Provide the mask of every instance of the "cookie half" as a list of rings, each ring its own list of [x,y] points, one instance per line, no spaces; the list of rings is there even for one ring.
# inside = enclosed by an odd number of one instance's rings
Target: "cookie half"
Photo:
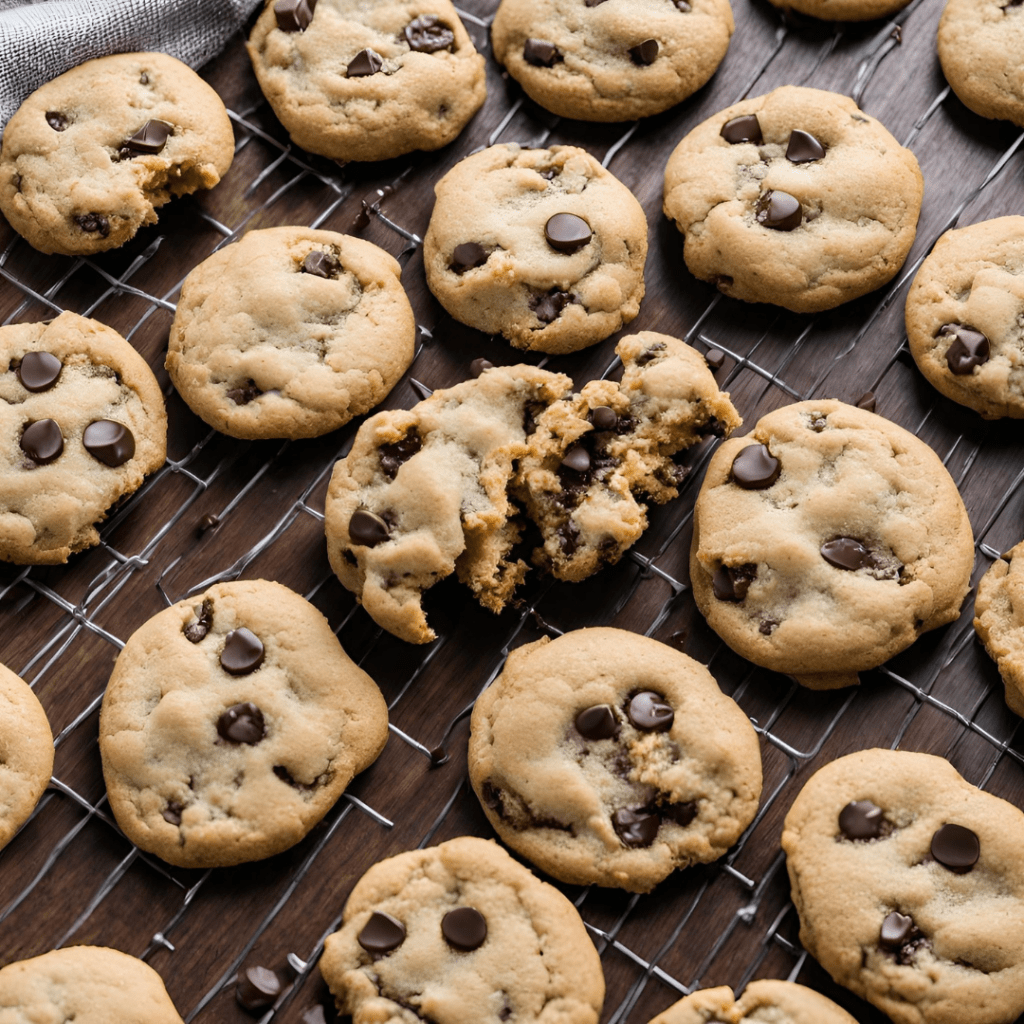
[[[647,252],[647,222],[642,208],[631,192],[586,151],[568,145],[536,150],[510,144],[493,146],[462,160],[435,185],[436,202],[424,241],[424,265],[429,288],[454,319],[487,333],[501,334],[516,348],[552,353],[567,353],[598,343],[636,317],[644,291],[643,271]]]
[[[439,1024],[513,1020],[550,1024],[598,1024],[605,989],[600,959],[575,908],[557,889],[538,880],[493,842],[464,836],[431,848],[403,853],[374,865],[358,882],[346,902],[341,930],[327,937],[319,966],[342,1014],[351,1014],[355,1021],[403,1021],[413,1016]]]
[[[769,1021],[773,1024],[858,1024],[853,1017],[830,999],[807,987],[790,982],[775,980],[759,980],[746,986],[738,1000],[727,986],[699,990],[685,997],[651,1020],[649,1024],[746,1024],[752,1021]]]
[[[801,313],[827,310],[883,286],[900,270],[914,241],[924,185],[916,158],[848,97],[816,89],[787,86],[728,107],[692,130],[672,152],[665,171],[664,211],[685,236],[684,259],[695,277],[714,284],[726,295],[749,302],[771,303]]]
[[[492,32],[494,55],[537,103],[558,115],[589,121],[624,121],[656,114],[684,100],[708,81],[724,57],[735,25],[729,0],[545,0],[503,0],[494,17]]]
[[[98,526],[118,499],[137,490],[146,475],[164,464],[166,452],[167,419],[161,390],[147,363],[121,335],[99,322],[66,311],[50,322],[12,325],[0,328],[0,559],[18,564],[65,563],[72,554],[99,542]]]
[[[757,665],[794,676],[802,684],[822,690],[857,683],[857,672],[876,667],[910,645],[922,633],[954,620],[969,589],[974,556],[972,529],[958,490],[938,456],[913,434],[877,415],[831,399],[788,405],[764,416],[749,435],[724,441],[712,459],[695,506],[690,572],[696,606],[727,645]]]
[[[866,750],[839,759],[823,767],[806,783],[786,817],[782,838],[803,945],[837,981],[885,1012],[897,1024],[990,1024],[1014,1021],[1024,1009],[1024,871],[1019,854],[1024,838],[1024,816],[1016,807],[967,783],[944,758],[902,751]]]
[[[375,760],[387,739],[387,705],[372,679],[347,657],[326,619],[308,602],[281,584],[259,580],[220,584],[158,613],[132,634],[117,660],[101,706],[99,741],[108,796],[118,824],[135,845],[183,868],[225,866],[269,857],[296,844],[330,810],[352,778]]]
[[[388,253],[371,243],[347,235],[301,227],[279,227],[248,232],[236,243],[219,249],[186,277],[170,334],[166,366],[174,384],[191,409],[213,428],[237,438],[307,438],[332,431],[382,402],[411,363],[415,344],[415,319],[400,279],[401,267]]]
[[[564,882],[618,887],[646,893],[675,869],[716,860],[735,842],[756,815],[762,782],[759,742],[750,721],[734,701],[723,694],[707,669],[686,655],[649,638],[616,628],[574,630],[550,642],[547,638],[512,651],[500,676],[475,702],[469,748],[470,780],[489,820],[503,841],[543,871]]]
[[[1016,714],[1024,716],[1024,541],[994,562],[978,583],[975,605],[974,627],[989,654],[996,663],[1005,686],[1005,701]]]
[[[452,141],[484,102],[486,90],[484,57],[478,54],[450,0],[306,0],[269,0],[251,33],[247,47],[260,87],[294,142],[305,150],[341,161],[374,161],[392,158],[417,150],[434,150]]]
[[[125,53],[88,61],[42,86],[27,98],[4,129],[0,157],[0,209],[17,232],[43,253],[86,255],[122,246],[141,228],[157,221],[156,209],[175,197],[214,187],[232,165],[235,138],[224,105],[215,91],[185,64],[163,53]]]

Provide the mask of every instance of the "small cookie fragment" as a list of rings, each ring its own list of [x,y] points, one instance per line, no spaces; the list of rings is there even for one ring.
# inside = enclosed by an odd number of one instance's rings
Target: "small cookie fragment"
[[[1024,542],[1021,542],[993,563],[978,583],[975,605],[974,627],[990,656],[996,663],[1004,683],[1006,704],[1017,714],[1024,717]]]
[[[897,1024],[988,1024],[1013,1021],[1024,1011],[1024,870],[1018,853],[1024,840],[1024,815],[1016,807],[967,783],[945,759],[925,754],[879,749],[856,752],[825,765],[804,786],[787,815],[782,837],[794,902],[800,918],[800,941],[834,979],[885,1012]],[[875,837],[850,836],[843,828],[842,812],[853,802],[869,802],[881,810],[881,825]]]
[[[651,1020],[649,1024],[744,1024],[753,1021],[769,1021],[773,1024],[857,1024],[856,1019],[831,1000],[810,988],[790,982],[775,980],[758,980],[747,985],[740,998],[736,998],[730,988],[724,986],[696,991],[680,1000]]]
[[[597,953],[575,908],[557,889],[537,879],[492,841],[462,836],[431,848],[403,853],[375,864],[358,882],[346,902],[341,930],[327,937],[319,967],[341,1011],[359,1021],[400,1022],[413,1017],[439,1024],[496,1021],[526,1021],[538,1024],[597,1024],[604,999],[604,979]]]
[[[772,303],[802,314],[830,309],[884,285],[899,271],[913,242],[923,193],[923,180],[914,154],[902,147],[880,123],[862,113],[850,98],[817,89],[787,86],[731,106],[694,128],[672,152],[665,171],[664,212],[685,236],[684,259],[695,277],[715,284],[724,294],[744,301]]]
[[[123,53],[88,61],[40,87],[26,99],[4,128],[0,158],[0,208],[14,229],[41,252],[83,256],[124,245],[141,227],[157,222],[156,209],[175,197],[214,187],[232,165],[235,138],[223,103],[214,90],[186,65],[164,53]]]
[[[742,422],[726,393],[720,392],[704,358],[680,340],[650,331],[622,338],[615,350],[625,366],[621,384],[610,380],[592,380],[577,394],[555,403],[536,417],[537,429],[530,439],[530,451],[520,462],[513,490],[543,534],[544,546],[534,553],[534,563],[546,567],[559,579],[581,581],[606,564],[615,564],[648,526],[642,496],[659,505],[675,497],[688,470],[672,457],[710,435],[727,436]]]
[[[521,0],[503,0],[494,16],[492,39],[495,57],[535,102],[558,115],[587,121],[616,122],[654,115],[684,100],[708,81],[724,58],[735,25],[729,0],[694,0],[680,4],[670,0]]]
[[[977,410],[986,420],[1004,417],[1024,418],[1024,277],[1024,216],[1006,216],[945,232],[922,264],[907,295],[905,315],[909,346],[919,369],[938,391],[960,404]]]
[[[447,311],[458,321],[488,333],[500,333],[516,348],[553,353],[569,353],[601,341],[636,317],[644,291],[643,271],[647,252],[647,222],[642,208],[631,192],[586,151],[569,145],[536,150],[505,144],[492,146],[461,161],[435,185],[436,202],[424,241],[424,263],[428,286]]]
[[[165,461],[167,422],[161,389],[147,363],[119,333],[96,321],[66,311],[48,323],[17,324],[0,328],[0,560],[23,564],[56,564],[99,542],[98,527],[118,499],[135,491]]]
[[[296,4],[289,0],[268,0],[248,40],[248,50],[261,90],[295,143],[310,152],[341,161],[373,161],[393,158],[417,150],[434,150],[454,140],[486,98],[485,64],[450,0],[316,0]]]
[[[239,439],[320,437],[381,403],[411,363],[415,344],[415,322],[396,260],[371,242],[338,233],[301,227],[279,227],[247,232],[237,243],[219,249],[186,277],[170,334],[166,366],[174,384],[192,410],[213,428]]]
[[[5,1023],[73,1021],[77,1024],[113,1024],[117,1022],[144,1021],[148,1024],[183,1024],[158,973],[141,960],[113,949],[93,946],[74,946],[58,949],[30,959],[12,962],[0,970],[0,1019]]]
[[[298,843],[335,803],[352,778],[376,759],[387,739],[387,705],[372,679],[349,660],[325,618],[307,601],[280,584],[259,580],[220,584],[158,613],[132,634],[117,660],[101,706],[99,743],[108,795],[116,820],[131,842],[173,864],[191,868],[226,866],[269,857]]]
[[[571,631],[552,641],[547,638],[513,650],[500,677],[475,701],[468,757],[471,782],[489,820],[504,841],[546,873],[568,883],[613,886],[646,893],[675,869],[720,858],[755,817],[761,788],[761,761],[757,735],[743,711],[720,691],[709,671],[686,655],[646,637],[609,627]]]
[[[937,455],[913,434],[875,414],[831,399],[787,405],[761,418],[750,435],[725,441],[713,456],[695,506],[690,571],[695,600],[710,625],[732,649],[759,666],[791,675],[809,688],[828,689],[857,683],[857,673],[877,666],[909,646],[922,633],[954,620],[969,589],[974,557],[972,529],[957,488]],[[761,469],[751,469],[752,450]]]
[[[0,663],[0,849],[7,845],[30,815],[44,792],[52,775],[54,756],[53,739],[45,711],[29,686],[16,674]]]

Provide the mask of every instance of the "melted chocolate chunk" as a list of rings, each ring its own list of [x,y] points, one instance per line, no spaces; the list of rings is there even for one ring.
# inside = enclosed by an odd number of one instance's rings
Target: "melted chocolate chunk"
[[[570,556],[574,554],[578,547],[579,529],[576,523],[568,518],[564,523],[559,526],[557,530],[560,545],[563,552],[566,556]]]
[[[935,860],[954,873],[963,874],[970,872],[980,858],[980,842],[976,833],[966,827],[948,822],[935,832],[932,838],[930,850]]]
[[[70,123],[67,117],[63,113],[50,111],[45,114],[45,118],[49,126],[55,131],[62,132],[67,129]]]
[[[627,707],[627,715],[634,726],[638,729],[645,731],[666,731],[671,728],[674,721],[674,710],[664,697],[652,691],[642,691],[631,698]]]
[[[863,409],[870,412],[874,412],[876,407],[876,395],[872,392],[867,390],[856,402],[856,407]]]
[[[83,433],[83,445],[92,456],[109,467],[116,468],[127,462],[134,456],[136,448],[134,436],[128,427],[115,421],[105,419],[94,421],[89,424]]]
[[[84,231],[90,233],[99,233],[101,237],[105,238],[109,236],[110,230],[110,226],[108,218],[104,215],[95,213],[89,213],[87,214],[77,215],[73,217],[74,222]]]
[[[349,522],[348,530],[350,538],[353,543],[369,547],[373,547],[388,540],[390,536],[390,530],[385,520],[367,509],[359,508],[353,514]]]
[[[162,120],[150,119],[132,136],[122,143],[119,154],[123,159],[136,155],[153,155],[158,154],[163,150],[168,138],[173,134],[174,125]]]
[[[359,52],[347,66],[347,77],[367,77],[380,72],[383,67],[383,58],[375,51],[369,48]]]
[[[181,824],[184,806],[174,801],[170,801],[162,812],[162,816],[166,822],[176,827]]]
[[[950,371],[956,375],[970,375],[974,368],[987,362],[990,357],[990,344],[985,335],[973,328],[965,325],[951,323],[943,326],[939,331],[939,335],[953,336],[953,340],[946,351],[946,360]]]
[[[341,269],[341,263],[334,254],[318,250],[314,250],[307,254],[300,268],[300,272],[326,279],[332,279],[337,277]]]
[[[821,143],[810,133],[800,130],[793,130],[790,135],[785,158],[794,163],[801,163],[814,161],[824,158],[825,150]]]
[[[773,633],[774,629],[778,627],[779,622],[773,619],[763,616],[759,624],[759,631],[762,635],[769,636]]]
[[[731,467],[732,479],[739,486],[745,489],[766,489],[775,483],[781,472],[781,463],[770,452],[765,444],[753,444],[743,448],[734,459]]]
[[[571,470],[577,473],[586,473],[591,467],[591,458],[584,445],[576,444],[567,451],[561,462],[561,467]]]
[[[460,275],[471,269],[481,266],[487,261],[489,254],[480,243],[472,242],[467,242],[459,245],[454,249],[449,267],[452,271]]]
[[[697,815],[698,809],[696,802],[689,801],[681,803],[669,803],[661,805],[658,809],[662,817],[674,822],[682,827],[688,826]]]
[[[648,39],[629,49],[629,53],[632,60],[635,64],[642,66],[648,66],[654,63],[658,55],[660,47],[656,39]]]
[[[618,417],[614,410],[606,406],[602,406],[590,410],[589,418],[596,431],[614,431],[618,425]]]
[[[536,66],[551,67],[558,61],[562,59],[559,51],[555,45],[549,41],[531,38],[526,40],[523,51],[523,56],[527,63]]]
[[[196,621],[188,623],[183,629],[183,634],[188,641],[194,644],[201,642],[208,633],[213,621],[213,608],[212,601],[206,599],[201,606],[195,606]]]
[[[285,32],[303,31],[308,27],[312,20],[317,0],[278,0],[274,7],[275,14],[278,28]]]
[[[545,324],[550,323],[558,319],[565,307],[575,301],[574,296],[566,292],[555,289],[544,295],[531,297],[530,304],[540,322]]]
[[[266,732],[264,716],[259,708],[251,702],[244,702],[229,707],[219,716],[216,727],[219,735],[224,740],[237,744],[256,745],[265,737]]]
[[[381,445],[378,450],[382,472],[391,479],[395,478],[400,467],[414,455],[422,449],[422,438],[414,427],[404,438],[397,442],[390,444]]]
[[[773,230],[792,231],[802,223],[802,208],[799,200],[788,193],[778,190],[769,190],[760,197],[755,205],[755,217],[758,223]]]
[[[524,433],[528,436],[532,435],[537,429],[536,418],[546,407],[543,403],[534,401],[525,403],[523,414],[523,425]]]
[[[648,847],[654,842],[661,824],[660,815],[649,813],[640,807],[636,809],[622,809],[612,814],[612,821],[613,827],[623,844],[628,847]]]
[[[466,952],[472,951],[480,947],[486,939],[488,930],[484,916],[475,908],[464,906],[445,913],[441,923],[442,934],[449,945],[458,950]]]
[[[251,673],[259,668],[265,657],[265,649],[263,643],[252,631],[245,627],[240,627],[226,634],[224,647],[220,656],[220,663],[226,672],[233,675],[242,675]]]
[[[893,911],[883,920],[880,931],[879,942],[882,947],[891,951],[899,951],[908,943],[921,935],[910,916]]]
[[[245,405],[256,399],[263,393],[261,389],[257,387],[254,381],[250,379],[244,386],[232,389],[226,392],[226,397],[238,405]]]
[[[21,436],[20,446],[25,455],[39,466],[53,462],[63,453],[64,441],[59,425],[53,419],[41,419],[33,422],[26,426]]]
[[[442,50],[452,50],[455,40],[454,33],[450,27],[443,22],[435,15],[428,14],[418,17],[408,24],[404,30],[405,39],[412,50],[425,53],[432,53]]]
[[[574,722],[576,730],[586,739],[597,740],[615,738],[619,735],[620,727],[615,711],[609,704],[591,706],[580,711],[577,715]]]
[[[820,550],[822,557],[831,565],[840,569],[854,571],[864,568],[873,568],[877,561],[870,551],[859,541],[851,537],[836,537],[822,544]]]
[[[561,213],[553,215],[545,224],[545,236],[548,244],[558,252],[571,255],[589,243],[592,237],[592,233],[589,225],[585,219],[572,214]]]
[[[643,366],[648,364],[656,358],[658,353],[666,349],[665,343],[657,342],[640,354],[635,360],[635,366]]]
[[[849,802],[839,814],[838,822],[840,830],[847,839],[855,841],[863,841],[879,838],[882,834],[885,821],[882,809],[869,800]]]
[[[494,364],[484,358],[476,358],[470,364],[470,373],[473,378],[478,378],[487,370],[493,368]]]
[[[737,567],[721,566],[714,572],[712,580],[714,596],[720,600],[734,601],[738,602],[744,600],[751,584],[757,575],[757,566],[751,562]]]
[[[393,950],[403,943],[406,936],[406,930],[403,924],[391,915],[381,912],[373,912],[365,925],[358,935],[357,940],[364,949],[372,954],[384,954]]]
[[[249,967],[239,974],[236,983],[235,994],[236,1000],[243,1010],[252,1013],[260,1013],[270,1008],[281,993],[284,987],[281,979],[276,972],[268,968],[256,965]]]
[[[763,144],[763,137],[761,127],[755,114],[736,117],[726,122],[720,132],[721,137],[731,144],[750,143],[758,145]]]
[[[43,392],[54,386],[59,378],[62,370],[62,361],[51,353],[43,351],[33,351],[26,353],[16,371],[19,381],[26,390],[34,393]]]

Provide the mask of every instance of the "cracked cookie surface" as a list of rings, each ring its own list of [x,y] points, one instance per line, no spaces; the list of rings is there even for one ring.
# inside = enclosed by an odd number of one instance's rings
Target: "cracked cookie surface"
[[[478,52],[449,0],[317,0],[307,21],[300,11],[282,15],[278,8],[308,7],[269,0],[251,34],[247,47],[260,87],[294,142],[305,150],[341,161],[372,161],[388,159],[417,150],[434,150],[452,141],[484,102],[486,91],[484,58]]]
[[[1024,816],[1016,807],[967,783],[944,758],[902,751],[868,750],[845,756],[823,767],[807,782],[786,817],[782,838],[803,945],[838,982],[887,1013],[896,1024],[993,1024],[1013,1021],[1024,1009],[1024,873],[1019,854],[1024,838]]]
[[[170,999],[159,974],[141,960],[113,949],[94,946],[73,946],[55,950],[34,958],[8,963],[0,972],[0,1024],[37,1024],[41,1022],[73,1021],[77,1024],[132,1024],[141,1020],[149,1024],[183,1024]]]
[[[348,658],[323,615],[307,601],[278,583],[258,580],[218,584],[155,615],[132,634],[117,660],[100,709],[99,741],[107,792],[116,820],[131,842],[173,864],[186,867],[225,866],[269,857],[298,843],[337,801],[353,776],[373,762],[386,744],[388,716],[384,699],[372,679]]]
[[[1017,714],[1024,717],[1024,542],[1021,542],[993,563],[978,583],[975,605],[974,627],[989,654],[996,663],[1004,683],[1006,704]]]
[[[492,36],[495,57],[538,104],[561,116],[591,121],[621,121],[654,115],[684,100],[707,82],[724,57],[735,25],[729,0],[549,0],[503,0],[494,17]]]
[[[508,1020],[530,1024],[597,1024],[604,997],[604,979],[597,953],[575,908],[558,890],[536,878],[493,842],[473,837],[460,837],[430,848],[403,853],[374,865],[357,883],[346,903],[341,930],[327,937],[319,967],[343,1014],[351,1014],[354,1024],[404,1024],[417,1019],[439,1024],[496,1024]]]
[[[50,322],[9,325],[0,329],[0,559],[18,564],[65,563],[72,554],[99,542],[98,526],[118,499],[135,491],[146,476],[165,462],[167,425],[163,396],[151,369],[134,348],[111,327],[66,311]]]
[[[856,1019],[831,1000],[810,988],[790,982],[768,979],[751,982],[744,990],[741,997],[736,998],[730,988],[724,986],[696,991],[680,1000],[651,1020],[650,1024],[756,1024],[857,1024]]]
[[[830,309],[882,286],[899,271],[913,242],[923,193],[923,180],[914,154],[902,147],[880,123],[862,112],[850,98],[821,90],[788,86],[726,108],[691,131],[673,151],[665,171],[664,211],[685,236],[684,257],[689,271],[729,296],[751,302],[771,303],[801,313]]]
[[[907,295],[905,317],[910,349],[921,372],[938,391],[957,402],[974,409],[987,419],[1005,417],[1024,418],[1024,216],[1007,216],[944,233],[921,266]]]
[[[500,333],[517,348],[552,353],[570,353],[605,339],[637,316],[644,291],[643,271],[647,250],[647,226],[644,212],[632,193],[585,150],[567,146],[531,150],[509,144],[493,146],[462,160],[435,185],[436,202],[424,241],[424,263],[428,286],[447,311],[460,322],[489,333]]]
[[[857,673],[877,666],[909,646],[922,633],[953,621],[969,588],[974,555],[971,526],[957,488],[936,453],[913,434],[877,415],[831,399],[788,405],[764,416],[749,435],[724,442],[713,456],[695,506],[690,572],[696,604],[712,628],[738,653],[758,665],[793,676],[810,688],[833,688],[857,683]]]
[[[499,678],[477,699],[472,716],[469,756],[470,779],[487,817],[503,841],[551,876],[572,884],[613,886],[646,893],[675,869],[719,859],[754,819],[762,786],[758,737],[742,709],[722,692],[706,668],[684,654],[647,637],[610,627],[575,630],[549,642],[546,638],[512,651]]]
[[[400,279],[400,266],[388,253],[371,243],[347,235],[301,227],[281,227],[252,231],[207,258],[186,277],[170,334],[166,367],[176,388],[195,413],[216,429],[239,439],[319,437],[381,403],[411,363],[414,353],[416,321]]]
[[[0,158],[0,208],[14,229],[41,252],[83,256],[121,246],[136,234],[140,227],[157,222],[155,209],[175,197],[214,187],[231,165],[235,139],[224,105],[213,89],[183,63],[163,53],[127,53],[90,60],[42,86],[26,99],[4,128]]]

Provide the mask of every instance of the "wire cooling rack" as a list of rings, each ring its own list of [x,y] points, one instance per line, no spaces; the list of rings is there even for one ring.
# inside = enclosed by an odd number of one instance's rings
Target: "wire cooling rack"
[[[737,31],[724,64],[708,87],[673,111],[634,125],[590,125],[557,119],[535,106],[488,60],[489,101],[460,139],[443,151],[374,165],[341,167],[293,148],[258,91],[239,36],[204,72],[229,107],[237,139],[235,164],[217,190],[165,206],[160,221],[121,250],[88,260],[41,256],[0,222],[0,323],[41,320],[67,308],[110,324],[133,341],[163,383],[170,416],[169,461],[104,524],[101,544],[62,567],[0,567],[0,659],[30,682],[49,713],[58,748],[52,784],[27,826],[0,856],[0,964],[73,943],[108,944],[143,958],[159,971],[186,1022],[251,1021],[234,1001],[234,978],[246,966],[292,967],[295,983],[261,1020],[295,1024],[313,1003],[330,1000],[314,964],[356,878],[381,857],[464,834],[492,835],[465,778],[468,715],[475,697],[499,673],[508,650],[541,636],[587,625],[614,625],[655,636],[703,661],[751,717],[761,738],[766,787],[757,819],[723,861],[674,875],[649,896],[565,885],[599,948],[608,984],[604,1024],[642,1023],[693,988],[773,976],[800,980],[831,995],[867,1024],[884,1018],[831,982],[800,948],[779,842],[782,818],[810,771],[852,749],[896,745],[947,756],[967,779],[1019,805],[1024,801],[1024,750],[994,667],[973,638],[970,597],[959,622],[927,636],[851,690],[814,694],[738,658],[709,631],[693,604],[686,570],[693,504],[714,440],[691,453],[693,471],[676,502],[651,511],[651,528],[622,562],[577,586],[531,576],[514,606],[497,618],[475,606],[452,580],[435,587],[426,603],[439,640],[424,648],[404,644],[378,629],[329,572],[323,540],[323,499],[332,466],[346,452],[358,423],[317,441],[243,443],[209,432],[176,397],[161,367],[180,282],[201,260],[248,229],[294,223],[358,233],[398,256],[420,329],[416,361],[384,406],[408,407],[432,389],[466,378],[470,360],[519,361],[508,345],[453,323],[424,288],[420,248],[437,179],[474,148],[497,142],[582,145],[595,154],[641,199],[651,227],[646,300],[630,330],[658,329],[725,357],[716,374],[750,427],[767,410],[804,398],[876,396],[877,410],[932,444],[961,488],[977,538],[976,581],[996,556],[1022,538],[1024,436],[1017,423],[987,423],[936,394],[912,366],[901,321],[906,286],[937,237],[947,228],[1020,211],[1021,133],[967,112],[946,87],[933,50],[940,0],[915,0],[891,22],[837,27],[784,16],[760,0],[735,0]],[[98,709],[113,660],[129,634],[159,609],[216,581],[239,578],[275,578],[303,594],[327,615],[349,653],[378,681],[390,705],[392,735],[384,753],[301,844],[268,862],[207,872],[178,870],[136,850],[117,830],[106,803],[96,741]],[[850,94],[917,154],[927,183],[917,242],[901,275],[887,289],[812,318],[727,300],[685,273],[680,237],[660,214],[662,171],[670,151],[686,131],[719,109],[782,84],[808,85]],[[581,354],[539,361],[582,382],[616,370],[614,338]],[[488,28],[497,0],[476,0],[460,11],[478,47],[489,56]]]

